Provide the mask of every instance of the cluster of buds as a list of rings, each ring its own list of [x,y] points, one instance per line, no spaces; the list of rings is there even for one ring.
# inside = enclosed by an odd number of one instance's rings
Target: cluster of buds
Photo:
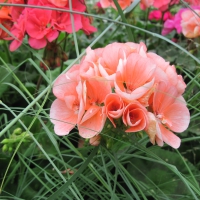
[[[1,144],[3,144],[2,151],[5,152],[11,152],[15,149],[16,149],[18,145],[20,142],[25,143],[29,143],[31,142],[31,138],[29,134],[27,132],[23,132],[21,128],[16,128],[13,132],[9,138],[6,138],[1,141]]]
[[[68,60],[68,56],[62,49],[60,45],[55,43],[56,42],[51,42],[53,43],[48,43],[47,48],[46,46],[46,51],[44,59],[44,62],[40,62],[40,66],[43,70],[47,71],[46,70],[49,68],[50,69],[54,69],[61,66],[62,64],[62,62],[64,62]],[[47,65],[48,67],[47,69]]]

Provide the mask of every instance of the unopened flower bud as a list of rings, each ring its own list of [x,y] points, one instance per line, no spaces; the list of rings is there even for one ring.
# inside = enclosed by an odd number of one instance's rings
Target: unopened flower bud
[[[101,136],[99,135],[94,136],[92,139],[91,137],[89,143],[93,146],[98,146],[100,144]]]
[[[62,66],[61,65],[61,61],[60,57],[56,57],[55,61],[56,67]]]
[[[13,134],[18,135],[20,135],[22,133],[22,129],[20,128],[16,128],[13,133]]]
[[[49,69],[46,67],[50,65],[50,63],[48,62],[48,60],[44,60],[44,63],[43,62],[40,62],[40,67],[45,70],[45,71]],[[46,63],[44,64],[44,63]],[[47,64],[45,65],[45,64]],[[46,65],[47,65],[47,66]]]
[[[68,57],[66,53],[64,51],[62,54],[62,59],[63,61],[67,61],[68,59]]]
[[[9,152],[12,152],[13,150],[14,149],[10,146],[8,149]]]
[[[3,145],[2,150],[4,152],[8,151],[8,147],[5,143],[5,145]]]
[[[9,139],[5,139],[1,141],[1,144],[7,144],[9,141]]]

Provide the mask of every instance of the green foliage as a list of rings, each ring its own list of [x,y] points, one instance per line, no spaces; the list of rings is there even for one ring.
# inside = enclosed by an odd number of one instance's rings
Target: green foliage
[[[11,74],[2,66],[0,66],[1,70],[0,77],[1,82],[0,80],[0,98],[2,98],[2,97],[5,93],[7,90],[8,92],[9,86],[5,84],[8,83],[12,82],[12,78],[13,79]]]

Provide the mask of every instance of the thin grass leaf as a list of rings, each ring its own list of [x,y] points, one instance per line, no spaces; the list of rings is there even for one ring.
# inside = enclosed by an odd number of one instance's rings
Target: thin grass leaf
[[[67,187],[71,185],[74,180],[79,176],[88,165],[94,157],[96,154],[98,150],[98,146],[96,147],[95,147],[90,155],[89,155],[87,159],[78,170],[70,179],[57,190],[54,194],[47,198],[49,200],[53,200],[57,197],[64,191],[65,191]]]

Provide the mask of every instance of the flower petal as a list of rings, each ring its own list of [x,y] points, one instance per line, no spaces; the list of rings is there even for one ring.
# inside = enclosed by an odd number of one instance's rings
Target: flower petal
[[[166,108],[163,112],[163,114],[166,119],[166,120],[170,122],[171,126],[168,126],[172,131],[177,132],[182,132],[187,129],[188,126],[190,121],[190,114],[188,109],[185,104],[185,103],[184,103],[179,102],[172,104]]]
[[[47,43],[46,39],[44,38],[38,39],[32,38],[30,37],[28,41],[30,46],[35,49],[40,49],[45,47]]]
[[[81,137],[86,138],[91,138],[100,133],[102,130],[104,126],[106,119],[106,114],[102,113],[102,109],[100,109],[96,114],[89,119],[80,124],[78,124],[79,133]]]
[[[176,149],[179,148],[181,141],[179,137],[178,137],[173,133],[167,129],[161,124],[159,124],[160,129],[162,134],[163,140],[163,141],[172,147]]]
[[[77,119],[78,115],[73,112],[73,110],[68,109],[64,101],[62,101],[58,99],[56,99],[53,103],[50,110],[50,119],[51,121],[54,125],[54,130],[57,135],[65,135],[69,134],[69,133],[75,126],[77,122]]]

